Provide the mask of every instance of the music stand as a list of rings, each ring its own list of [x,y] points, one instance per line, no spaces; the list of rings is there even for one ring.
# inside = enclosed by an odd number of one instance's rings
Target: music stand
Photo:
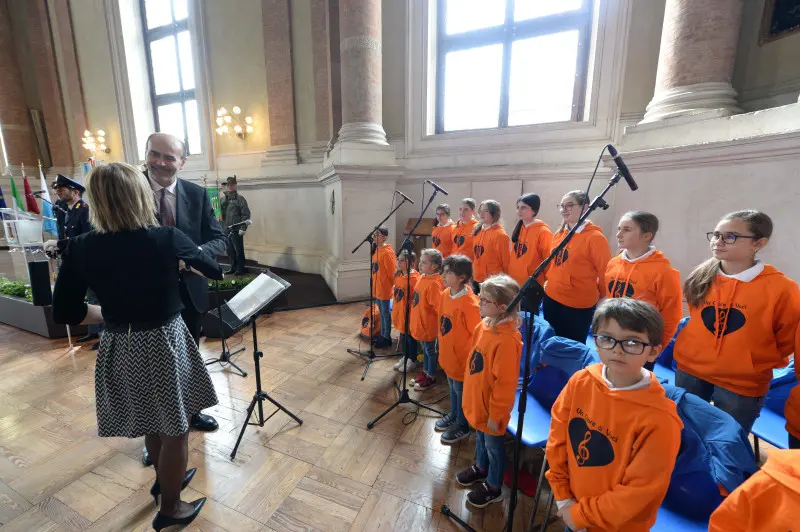
[[[248,425],[258,425],[263,427],[265,422],[278,412],[277,410],[265,418],[263,410],[263,401],[267,400],[302,426],[303,421],[271,397],[261,388],[260,367],[259,359],[264,356],[258,347],[256,320],[261,310],[292,285],[269,271],[265,271],[253,280],[226,305],[234,316],[233,322],[237,328],[249,320],[253,337],[253,354],[255,366],[256,390],[247,410],[247,415],[230,456],[234,459],[245,431]],[[257,403],[258,407],[257,422],[250,423],[250,419]]]
[[[237,370],[242,377],[247,377],[248,373],[232,361],[232,357],[246,350],[246,346],[241,346],[233,351],[228,348],[223,327],[223,323],[235,331],[238,327],[232,326],[237,323],[241,326],[241,320],[232,312],[227,303],[222,303],[219,287],[218,279],[215,283],[215,291],[217,299],[217,308],[208,312],[214,316],[215,310],[219,321],[219,330],[222,347],[222,350],[218,358],[205,361],[206,367],[217,362],[224,368],[226,363]]]

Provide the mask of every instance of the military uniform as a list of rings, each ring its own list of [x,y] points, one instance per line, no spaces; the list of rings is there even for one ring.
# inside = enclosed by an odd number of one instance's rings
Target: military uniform
[[[80,198],[71,208],[65,202],[59,201],[55,204],[67,211],[66,214],[57,209],[56,215],[59,239],[57,244],[58,250],[62,252],[65,250],[69,240],[92,230],[89,220],[89,205]],[[55,183],[56,187],[64,187],[84,193],[85,189],[80,183],[60,174],[59,173]]]
[[[230,272],[237,274],[245,274],[245,257],[243,237],[240,233],[246,231],[247,225],[238,226],[230,231],[229,226],[249,220],[251,215],[246,199],[237,192],[226,192],[221,202],[221,214],[223,230],[228,234],[228,238],[227,253],[231,263]],[[227,179],[227,184],[237,184],[235,176]]]

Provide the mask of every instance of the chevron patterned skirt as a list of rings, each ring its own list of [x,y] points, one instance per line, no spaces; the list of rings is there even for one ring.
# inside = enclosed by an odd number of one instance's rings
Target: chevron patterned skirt
[[[98,353],[95,374],[96,406],[99,436],[135,438],[154,433],[176,436],[188,431],[191,416],[218,403],[212,383],[197,346],[180,315],[160,327],[141,331],[121,332],[104,331]]]

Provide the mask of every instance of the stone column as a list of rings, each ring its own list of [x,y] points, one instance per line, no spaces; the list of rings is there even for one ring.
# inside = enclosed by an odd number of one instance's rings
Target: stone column
[[[647,108],[643,123],[652,122],[674,117],[696,115],[710,117],[731,115],[742,111],[737,104],[737,94],[731,84],[744,0],[667,0],[662,35],[655,91],[653,99]]]

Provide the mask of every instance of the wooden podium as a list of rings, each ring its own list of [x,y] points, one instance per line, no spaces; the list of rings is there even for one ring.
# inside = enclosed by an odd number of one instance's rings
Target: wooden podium
[[[432,236],[432,230],[434,226],[434,219],[423,218],[415,231],[413,239],[414,253],[415,251],[418,261],[423,249],[431,247],[430,237]],[[416,221],[416,218],[409,218],[405,227],[403,237],[405,238],[409,233],[413,227]]]

